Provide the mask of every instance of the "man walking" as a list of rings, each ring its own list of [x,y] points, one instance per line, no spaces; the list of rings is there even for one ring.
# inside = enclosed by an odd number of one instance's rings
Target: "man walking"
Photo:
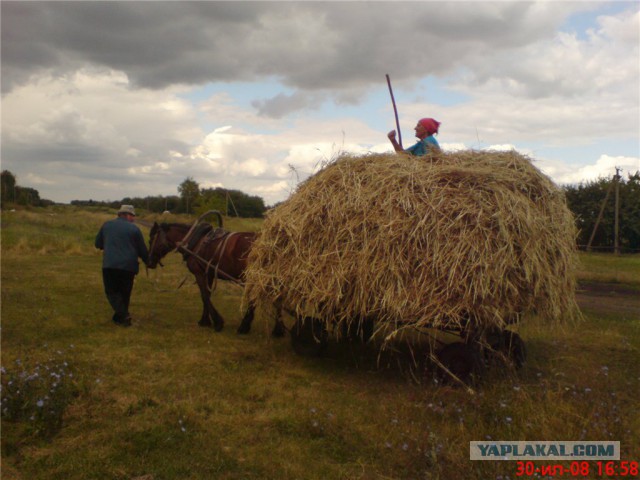
[[[127,327],[131,325],[131,319],[128,309],[135,276],[139,272],[138,257],[146,264],[148,263],[148,251],[142,234],[138,227],[134,225],[135,211],[133,205],[122,205],[117,214],[117,218],[104,223],[98,233],[95,240],[95,247],[104,251],[102,266],[103,280],[106,297],[115,312],[111,320],[117,325]]]

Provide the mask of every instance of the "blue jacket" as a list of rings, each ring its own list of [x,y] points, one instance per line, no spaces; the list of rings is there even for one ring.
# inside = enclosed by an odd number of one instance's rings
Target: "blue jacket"
[[[414,145],[404,150],[406,154],[409,153],[416,156],[420,156],[436,152],[440,150],[439,144],[433,135],[431,135],[421,140]]]
[[[104,251],[102,268],[118,269],[138,273],[139,269],[138,260],[139,256],[145,264],[148,263],[148,252],[146,244],[142,234],[137,226],[123,218],[117,218],[104,223],[98,233],[95,240],[95,247]]]

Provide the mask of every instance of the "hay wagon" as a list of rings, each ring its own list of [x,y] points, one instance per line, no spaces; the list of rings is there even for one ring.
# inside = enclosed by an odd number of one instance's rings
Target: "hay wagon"
[[[491,327],[484,329],[477,329],[474,322],[470,321],[460,327],[431,325],[422,323],[419,327],[412,320],[398,319],[394,324],[400,328],[410,328],[428,340],[429,351],[428,358],[435,366],[434,373],[438,379],[446,381],[453,378],[465,383],[470,383],[481,377],[485,371],[487,362],[496,363],[518,369],[526,362],[527,354],[526,345],[518,333],[507,328]],[[296,353],[306,356],[321,356],[328,346],[330,331],[336,332],[339,340],[370,342],[376,330],[376,320],[371,318],[349,322],[330,321],[312,316],[302,316],[289,312],[296,319],[290,331],[292,347]],[[390,339],[383,334],[384,341]],[[514,319],[513,326],[518,322]]]
[[[498,353],[520,367],[527,356],[523,340],[509,328],[529,313],[539,322],[559,323],[580,316],[575,300],[575,226],[562,192],[525,157],[515,152],[462,151],[429,157],[376,154],[338,157],[304,182],[287,200],[271,211],[251,252],[246,277],[245,301],[280,305],[297,319],[290,330],[294,348],[301,353],[318,353],[324,349],[330,330],[340,336],[381,337],[384,344],[411,331],[452,333],[458,341],[444,342],[435,334],[433,359],[440,369],[467,380],[483,371],[483,354]]]

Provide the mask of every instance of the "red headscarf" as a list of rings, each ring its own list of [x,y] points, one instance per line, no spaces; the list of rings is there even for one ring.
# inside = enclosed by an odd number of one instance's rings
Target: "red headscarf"
[[[429,134],[429,135],[433,135],[434,133],[438,133],[438,129],[441,122],[437,122],[435,119],[431,118],[424,118],[418,121],[418,123],[424,127]]]

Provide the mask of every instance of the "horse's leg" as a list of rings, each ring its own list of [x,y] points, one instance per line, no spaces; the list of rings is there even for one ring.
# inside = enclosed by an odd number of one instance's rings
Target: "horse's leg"
[[[212,327],[209,310],[209,304],[210,302],[207,287],[207,281],[202,270],[197,262],[191,257],[186,260],[186,264],[188,269],[194,276],[200,292],[203,308],[201,317],[198,323],[199,326],[206,327]]]
[[[281,298],[280,300],[279,298],[275,300],[273,307],[275,311],[274,323],[274,327],[272,331],[272,337],[284,337],[287,331],[287,329],[282,319],[282,311],[283,311]]]
[[[252,322],[254,318],[255,309],[255,305],[251,303],[248,308],[237,331],[238,334],[248,334],[251,329]],[[282,319],[282,313],[279,304],[274,306],[275,312],[275,324],[272,332],[272,336],[277,337],[283,337],[286,332],[286,328]]]
[[[205,327],[211,327],[213,322],[213,326],[216,331],[222,330],[224,323],[224,319],[219,314],[211,302],[210,297],[212,278],[207,278],[201,273],[196,274],[196,281],[199,288],[203,305],[203,312],[198,325]]]
[[[246,312],[237,331],[238,334],[248,334],[251,329],[251,325],[254,318],[255,306],[251,303],[250,303]]]
[[[284,337],[286,333],[286,328],[282,319],[282,310],[278,304],[275,307],[276,312],[275,323],[274,327],[272,331],[272,337]]]
[[[221,331],[224,326],[224,321],[223,317],[219,314],[213,305],[211,301],[212,286],[215,277],[214,273],[210,271],[207,278],[207,287],[206,291],[207,293],[207,300],[211,319],[213,322],[215,332],[216,331]]]
[[[220,331],[223,329],[224,325],[224,320],[222,316],[218,313],[214,306],[211,303],[209,304],[211,317],[213,321],[214,329],[216,331]]]
[[[203,307],[202,315],[198,323],[199,326],[206,327],[210,327],[212,326],[209,309],[210,300],[206,280],[202,274],[196,274],[196,282],[199,288]]]

